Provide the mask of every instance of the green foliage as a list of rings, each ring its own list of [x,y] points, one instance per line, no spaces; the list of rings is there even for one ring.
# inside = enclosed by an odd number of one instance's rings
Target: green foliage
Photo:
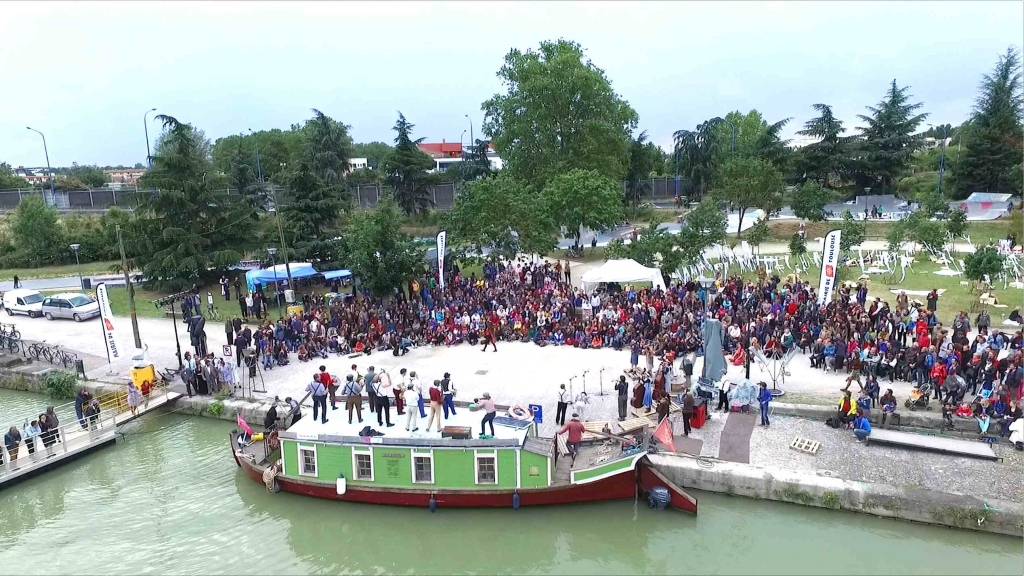
[[[213,416],[218,417],[223,413],[224,409],[224,405],[222,401],[218,399],[211,403],[207,408],[208,413]]]
[[[384,165],[391,154],[393,150],[392,145],[377,141],[367,143],[354,143],[352,150],[352,158],[366,158],[369,169],[375,170]]]
[[[579,241],[582,227],[600,231],[610,228],[622,220],[623,216],[620,187],[617,182],[613,181],[594,170],[573,170],[556,176],[550,180],[541,193],[541,199],[552,219],[555,226],[563,227]]]
[[[417,147],[423,138],[412,140],[411,135],[414,125],[408,122],[400,111],[399,116],[393,129],[396,133],[394,150],[384,165],[385,180],[393,189],[397,204],[408,214],[426,211],[433,203],[430,194],[430,180],[426,171],[434,166],[434,161]]]
[[[702,197],[714,182],[720,164],[719,145],[715,135],[719,125],[724,121],[720,118],[713,118],[698,125],[694,131],[682,130],[674,132],[674,156],[678,162],[680,174],[688,179]]]
[[[47,393],[51,398],[60,399],[69,399],[75,396],[75,389],[77,382],[77,376],[72,372],[60,370],[52,370],[45,374],[43,380],[43,385]]]
[[[755,248],[758,248],[761,243],[768,239],[770,232],[767,218],[759,218],[751,228],[745,233],[745,238],[750,245]]]
[[[914,114],[923,106],[922,102],[911,104],[907,93],[908,87],[898,87],[894,79],[883,100],[875,107],[867,107],[871,114],[857,116],[866,126],[860,129],[864,147],[863,171],[869,179],[866,185],[875,188],[879,188],[884,192],[891,192],[899,174],[911,164],[913,153],[922,147],[923,141],[917,130],[928,114]]]
[[[688,265],[697,262],[705,249],[715,244],[724,243],[726,236],[726,225],[727,221],[725,215],[718,207],[717,202],[710,198],[706,198],[685,216],[680,232],[677,237],[677,246],[680,258],[681,264]]]
[[[97,166],[80,166],[76,163],[73,163],[71,168],[66,170],[67,175],[75,179],[82,184],[83,187],[90,188],[98,188],[103,186],[108,180],[102,169]]]
[[[888,232],[886,237],[888,242],[887,247],[889,251],[895,252],[901,250],[903,245],[907,239],[907,224],[903,219],[895,222]]]
[[[297,260],[327,265],[338,261],[338,243],[334,241],[337,223],[345,205],[338,191],[339,186],[331,186],[315,172],[310,162],[303,160],[286,178],[291,201],[281,207],[281,214],[287,222],[286,230],[289,237],[289,245],[294,251],[294,256]]]
[[[305,155],[313,172],[326,186],[330,186],[334,195],[343,195],[342,181],[349,168],[349,160],[352,155],[353,142],[348,133],[350,127],[332,119],[316,109],[312,109],[314,116],[305,122],[303,129],[305,148]]]
[[[489,159],[487,155],[490,149],[488,141],[477,140],[475,144],[468,146],[463,154],[463,161],[452,166],[449,171],[453,168],[457,168],[458,181],[462,181],[471,182],[491,175],[492,171]]]
[[[787,118],[769,125],[756,108],[745,115],[738,111],[729,112],[722,122],[717,123],[715,130],[715,138],[719,154],[724,157],[735,156],[759,158],[770,162],[781,169],[788,155],[787,141],[781,140],[780,133],[791,119]],[[732,140],[733,130],[730,121],[735,128],[735,154],[732,150]]]
[[[788,248],[791,255],[798,257],[806,253],[807,253],[806,240],[798,234],[793,234],[790,238]]]
[[[847,139],[841,136],[846,131],[842,121],[835,118],[830,105],[818,103],[811,106],[819,113],[818,117],[806,122],[803,130],[797,132],[797,134],[817,138],[821,140],[801,149],[798,165],[807,178],[816,181],[825,187],[834,188],[838,187],[846,167],[848,148]]]
[[[967,215],[965,211],[959,207],[949,209],[946,215],[946,231],[955,238],[959,238],[966,233],[968,226]]]
[[[218,191],[209,175],[213,170],[210,158],[210,145],[200,131],[168,115],[156,116],[164,125],[165,133],[158,145],[153,159],[153,169],[142,178],[140,186],[157,188],[157,194],[141,194],[136,222],[124,233],[126,246],[134,267],[141,270],[155,283],[171,289],[178,289],[197,283],[238,262],[243,257],[239,249],[249,233],[249,227],[255,220],[255,210],[244,197],[228,195]]]
[[[714,191],[715,197],[728,203],[739,212],[739,223],[737,229],[737,237],[739,237],[744,214],[748,209],[755,208],[764,210],[767,217],[781,209],[783,190],[782,174],[771,163],[757,158],[735,158],[723,165],[721,181]]]
[[[13,169],[9,163],[5,162],[0,162],[0,190],[10,189],[25,188],[30,187],[27,181],[22,177],[12,174]]]
[[[987,275],[990,279],[1003,270],[1004,257],[995,246],[990,245],[979,248],[972,254],[966,255],[964,260],[965,266],[964,272],[966,277],[971,280],[978,282],[983,281]]]
[[[629,162],[626,177],[626,195],[625,200],[636,209],[642,196],[648,191],[650,184],[649,178],[663,160],[664,154],[659,147],[647,140],[647,132],[643,131],[631,142]]]
[[[422,251],[410,236],[401,232],[397,224],[402,220],[403,212],[391,197],[385,196],[373,209],[352,215],[343,235],[343,254],[354,275],[361,283],[362,288],[379,297],[393,294],[395,290],[413,278],[416,272],[422,268]]]
[[[961,198],[975,191],[1004,193],[1019,190],[1021,186],[1020,171],[1014,167],[1021,163],[1022,151],[1022,120],[1021,69],[1019,52],[1011,47],[1001,56],[992,72],[983,76],[979,95],[976,100],[967,140],[967,147],[958,167],[957,189]]]
[[[614,239],[606,248],[606,257],[610,259],[632,259],[647,267],[658,267],[666,278],[680,267],[682,263],[682,253],[677,250],[678,237],[663,229],[659,229],[657,223],[651,223],[644,229],[638,232],[637,238],[626,245],[621,239]]]
[[[861,244],[864,240],[866,229],[865,222],[855,220],[849,210],[845,210],[842,215],[842,220],[840,226],[841,233],[840,238],[840,248],[843,252],[847,251],[853,246]]]
[[[613,90],[609,78],[585,56],[581,45],[565,40],[541,42],[539,51],[511,49],[497,74],[507,89],[505,94],[496,94],[481,105],[485,115],[483,130],[493,140],[497,151],[514,177],[526,183],[534,190],[542,190],[555,176],[574,170],[592,170],[617,183],[626,176],[630,153],[630,134],[637,124],[637,113]]]
[[[514,180],[507,174],[500,175],[470,183],[456,196],[454,206],[447,216],[448,242],[453,246],[463,246],[474,251],[489,248],[499,255],[510,258],[521,252],[544,254],[554,247],[554,226],[551,220],[551,212],[546,210],[538,196],[529,192],[525,185]]]
[[[792,198],[791,205],[795,215],[799,218],[805,219],[814,222],[825,220],[825,207],[829,200],[829,193],[818,182],[808,181],[797,186]]]
[[[61,229],[58,225],[56,209],[47,205],[40,194],[29,194],[22,198],[9,223],[14,253],[3,255],[4,259],[13,263],[24,263],[32,267],[55,263],[67,258],[70,252]]]
[[[839,509],[841,506],[840,500],[838,494],[832,491],[825,491],[822,495],[821,499],[824,507],[832,509]]]
[[[923,212],[914,212],[905,220],[909,238],[913,241],[922,246],[926,251],[933,252],[938,252],[942,250],[945,244],[946,238],[945,227],[938,221],[932,220],[926,217]]]

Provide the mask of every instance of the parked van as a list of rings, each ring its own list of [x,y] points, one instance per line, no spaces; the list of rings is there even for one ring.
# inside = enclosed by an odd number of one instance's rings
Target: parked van
[[[99,307],[96,301],[83,293],[59,293],[45,298],[42,303],[41,312],[49,321],[58,318],[72,319],[79,322],[99,316]]]
[[[16,313],[25,314],[33,318],[43,315],[41,309],[44,298],[42,294],[36,290],[26,289],[16,289],[8,291],[3,294],[3,304],[7,314],[12,316]]]

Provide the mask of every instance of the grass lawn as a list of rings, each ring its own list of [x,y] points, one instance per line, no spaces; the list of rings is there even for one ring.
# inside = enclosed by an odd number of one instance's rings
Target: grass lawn
[[[900,273],[898,269],[894,278],[890,278],[888,274],[871,274],[868,283],[869,296],[876,296],[894,307],[896,295],[889,289],[899,289],[919,291],[928,291],[934,288],[945,291],[940,297],[938,303],[939,320],[948,325],[960,310],[968,311],[973,324],[977,311],[971,313],[972,303],[977,302],[979,295],[971,293],[968,287],[960,286],[960,281],[965,279],[961,276],[943,276],[932,273],[943,267],[929,260],[926,256],[920,255],[913,265],[914,273],[908,269],[904,282],[899,283]],[[989,307],[994,326],[998,326],[1008,316],[1015,306],[1021,306],[1024,298],[1024,291],[1012,288],[1002,289],[1001,284],[992,291],[999,304],[1006,304],[1006,308]],[[803,278],[810,281],[816,287],[821,269],[812,265]],[[847,281],[855,281],[860,275],[858,265],[848,269],[844,276]],[[911,300],[917,299],[925,303],[925,296],[910,296]],[[749,272],[744,274],[744,279],[752,279],[756,276]]]
[[[977,245],[987,243],[991,240],[998,240],[1006,237],[1011,228],[1010,219],[1004,220],[969,222],[967,233],[973,243]],[[788,241],[797,232],[799,225],[799,220],[780,220],[769,222],[770,233],[769,241]],[[869,222],[866,226],[866,239],[871,240],[885,239],[894,224],[890,222]],[[807,238],[812,239],[825,236],[830,230],[838,227],[839,222],[829,222],[808,222],[806,226]],[[1017,230],[1017,236],[1020,237],[1021,230]]]
[[[22,268],[0,269],[0,280],[12,280],[14,275],[18,276],[20,280],[68,277],[76,277],[79,271],[78,265],[73,264],[33,268]],[[82,263],[81,270],[82,276],[113,273],[115,266],[119,266],[120,261],[101,261],[97,262]]]

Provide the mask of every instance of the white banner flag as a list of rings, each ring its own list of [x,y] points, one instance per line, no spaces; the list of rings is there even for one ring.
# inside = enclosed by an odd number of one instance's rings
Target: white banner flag
[[[818,305],[827,305],[830,301],[835,285],[840,256],[840,239],[841,231],[837,229],[829,232],[824,239],[822,258],[821,271],[819,279],[818,300]]]
[[[108,356],[108,360],[112,361],[121,358],[120,350],[116,338],[107,290],[105,283],[101,283],[97,285],[97,298],[100,312],[101,322],[104,334],[104,339]]]
[[[436,237],[437,263],[438,266],[439,282],[440,287],[443,291],[445,283],[444,264],[446,248],[446,231],[440,231]]]

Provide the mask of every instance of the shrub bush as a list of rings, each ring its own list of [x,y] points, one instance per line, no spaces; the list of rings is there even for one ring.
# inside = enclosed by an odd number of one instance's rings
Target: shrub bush
[[[49,371],[44,377],[43,383],[47,393],[50,397],[58,399],[68,399],[73,397],[75,393],[75,387],[77,382],[77,378],[75,374],[71,372],[59,370]]]

